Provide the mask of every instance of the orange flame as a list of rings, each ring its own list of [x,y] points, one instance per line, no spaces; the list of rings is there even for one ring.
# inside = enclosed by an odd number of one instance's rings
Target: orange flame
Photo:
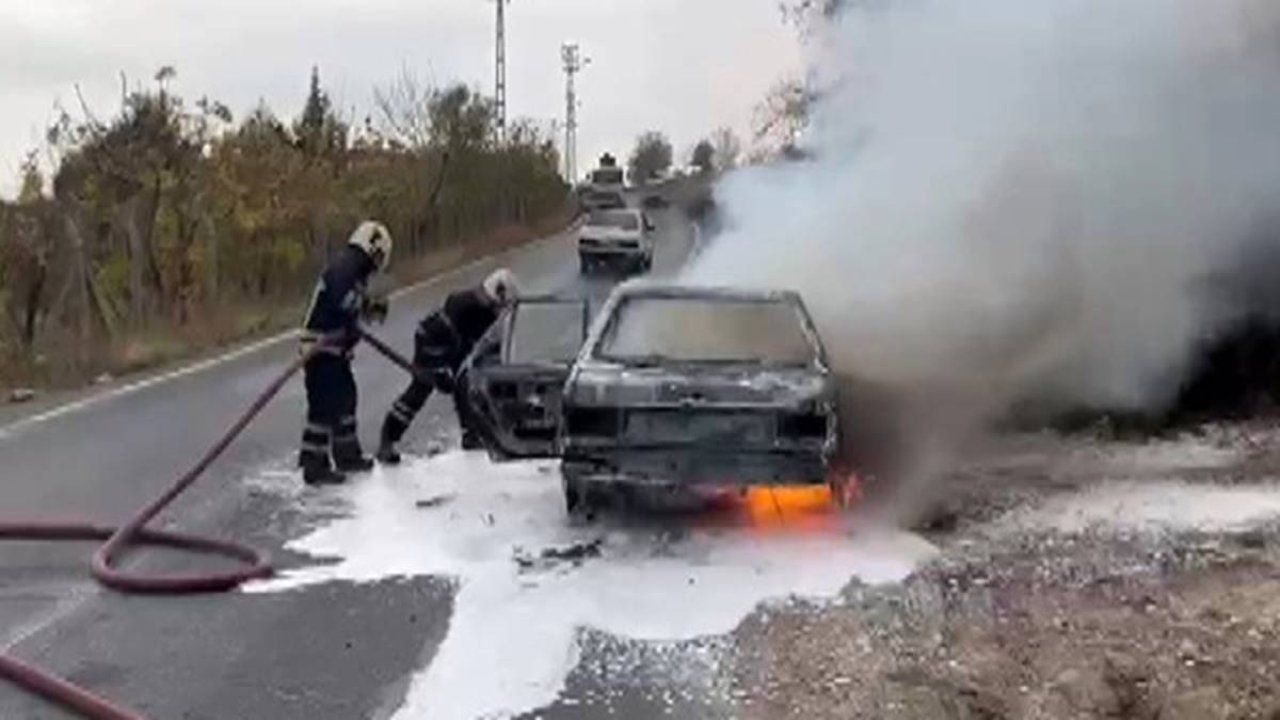
[[[743,508],[751,524],[757,527],[788,527],[825,526],[837,514],[840,507],[855,504],[860,497],[860,485],[856,476],[850,476],[846,482],[836,484],[835,489],[829,485],[752,486],[746,490],[743,500]]]

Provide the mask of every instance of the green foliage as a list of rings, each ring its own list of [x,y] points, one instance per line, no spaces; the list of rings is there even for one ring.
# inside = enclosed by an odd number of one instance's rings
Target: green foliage
[[[701,172],[706,173],[711,172],[715,166],[715,161],[716,149],[710,140],[701,140],[694,148],[691,154],[690,164]]]
[[[629,173],[633,183],[642,184],[657,177],[671,167],[673,162],[673,149],[670,142],[663,133],[656,131],[649,131],[639,137],[628,163]]]
[[[563,207],[566,190],[558,174],[555,145],[528,122],[515,122],[501,147],[494,142],[492,101],[467,87],[419,88],[411,109],[421,120],[416,137],[368,120],[355,132],[337,115],[315,70],[304,107],[294,122],[284,122],[262,104],[235,123],[227,106],[204,97],[190,105],[172,90],[177,74],[167,66],[156,74],[153,86],[130,93],[115,116],[100,120],[85,108],[77,118],[64,110],[47,133],[48,153],[53,162],[50,198],[34,155],[24,164],[19,202],[0,205],[0,347],[20,345],[31,355],[73,338],[82,344],[112,343],[120,337],[217,319],[228,307],[277,306],[302,300],[313,285],[316,272],[360,220],[374,216],[392,228],[400,261],[467,241],[503,223],[535,220]]]

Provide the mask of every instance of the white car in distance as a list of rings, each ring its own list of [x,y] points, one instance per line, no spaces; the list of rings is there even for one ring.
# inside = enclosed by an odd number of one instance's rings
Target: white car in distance
[[[593,210],[578,232],[578,246],[581,270],[584,275],[602,266],[619,267],[636,272],[644,272],[652,267],[654,248],[653,234],[656,228],[645,213],[638,209],[621,208]]]

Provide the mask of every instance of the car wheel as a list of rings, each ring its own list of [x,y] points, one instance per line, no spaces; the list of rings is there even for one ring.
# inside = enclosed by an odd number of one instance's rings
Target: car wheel
[[[571,521],[580,522],[593,520],[594,508],[586,482],[572,473],[562,469],[562,488],[566,512]]]

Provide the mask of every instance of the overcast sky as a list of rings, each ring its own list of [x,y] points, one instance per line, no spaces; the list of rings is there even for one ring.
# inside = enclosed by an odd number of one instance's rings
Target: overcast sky
[[[0,0],[0,193],[11,195],[18,164],[26,151],[39,143],[57,100],[74,109],[77,82],[95,111],[104,116],[118,109],[121,71],[134,83],[148,82],[158,67],[172,64],[179,73],[174,88],[191,99],[205,94],[228,103],[239,117],[262,98],[281,116],[293,117],[304,100],[310,66],[316,64],[336,103],[363,116],[370,106],[373,87],[390,82],[403,68],[437,82],[461,80],[492,93],[494,0]],[[559,49],[564,41],[578,42],[591,63],[580,76],[579,166],[586,166],[605,149],[624,155],[642,130],[658,128],[668,133],[680,154],[715,127],[728,124],[746,131],[754,106],[776,80],[799,69],[800,55],[793,30],[782,24],[776,0],[513,0],[508,10],[509,115],[534,117],[546,123],[564,116],[564,85]]]

